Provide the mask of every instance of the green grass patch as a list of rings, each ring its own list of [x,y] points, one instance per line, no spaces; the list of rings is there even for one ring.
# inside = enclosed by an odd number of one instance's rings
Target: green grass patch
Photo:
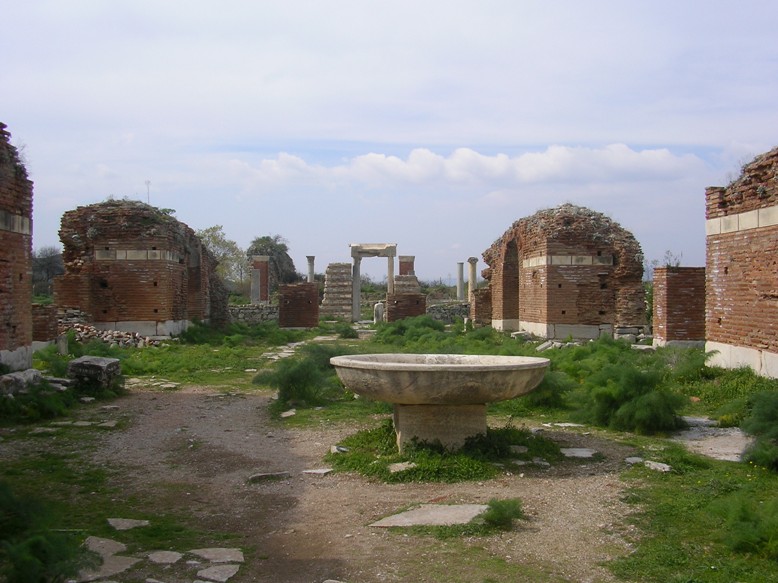
[[[624,475],[630,485],[626,500],[635,505],[637,512],[628,519],[638,527],[634,552],[609,564],[614,574],[628,581],[677,582],[757,582],[774,580],[778,572],[775,559],[770,558],[770,543],[765,541],[765,535],[775,534],[775,493],[778,489],[778,477],[766,470],[752,465],[705,459],[687,452],[681,446],[669,446],[653,452],[651,458],[672,465],[674,472],[658,473],[643,467],[634,467]]]
[[[350,471],[389,483],[418,482],[450,482],[486,480],[495,477],[503,467],[511,467],[512,460],[542,457],[547,461],[555,461],[562,458],[559,448],[553,441],[534,435],[529,431],[510,427],[498,429],[489,429],[487,435],[470,439],[462,449],[454,452],[448,451],[436,444],[416,443],[405,446],[402,455],[398,451],[395,432],[391,420],[386,420],[380,426],[360,431],[345,439],[339,444],[348,451],[336,454],[328,453],[326,459],[337,471]],[[408,469],[392,473],[389,466],[405,462],[414,465]],[[510,450],[513,445],[526,446],[527,453],[516,454]]]

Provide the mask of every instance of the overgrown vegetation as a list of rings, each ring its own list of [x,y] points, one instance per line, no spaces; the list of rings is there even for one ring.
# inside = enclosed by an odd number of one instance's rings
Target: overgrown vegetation
[[[627,343],[603,339],[574,347],[542,352],[552,362],[542,384],[528,396],[488,406],[491,418],[527,418],[581,421],[636,444],[654,459],[670,464],[672,471],[661,475],[638,465],[625,474],[630,484],[628,500],[639,511],[631,518],[636,524],[635,552],[610,564],[617,576],[633,581],[763,581],[775,576],[778,509],[778,382],[758,376],[748,369],[726,371],[707,366],[707,356],[702,350],[662,348],[652,352],[635,351]],[[308,332],[278,330],[277,326],[233,327],[221,332],[202,325],[194,326],[176,342],[140,349],[111,348],[104,344],[71,345],[68,356],[60,358],[52,348],[36,355],[37,365],[61,376],[70,358],[87,353],[120,358],[125,375],[221,386],[230,389],[278,391],[274,406],[276,413],[295,406],[299,414],[283,421],[288,426],[356,419],[364,429],[339,444],[346,450],[326,458],[339,471],[356,471],[372,479],[394,482],[486,480],[500,472],[513,472],[512,459],[558,461],[556,444],[509,425],[472,441],[459,453],[446,452],[434,444],[415,444],[398,453],[387,404],[370,402],[343,390],[328,360],[333,356],[356,352],[404,352],[523,355],[537,356],[536,343],[519,341],[489,328],[465,330],[461,323],[448,328],[426,316],[378,326],[373,339],[354,342],[352,326],[343,322],[325,325]],[[681,414],[710,415],[725,425],[741,426],[755,437],[755,444],[747,454],[748,464],[736,464],[699,458],[662,438],[680,425]],[[338,335],[338,342],[303,345],[293,357],[273,362],[263,355],[274,348],[323,334]],[[30,394],[29,419],[45,419],[61,412],[45,390]],[[59,481],[53,474],[35,474],[42,484]],[[392,473],[389,466],[398,463],[414,464]],[[32,476],[16,477],[13,484],[28,483]],[[527,453],[515,454],[515,444],[527,447]]]
[[[69,533],[55,530],[52,520],[52,514],[40,500],[16,495],[7,483],[0,482],[0,574],[6,583],[50,583],[61,582],[78,573],[79,569],[94,563],[93,557],[84,552],[77,537]]]

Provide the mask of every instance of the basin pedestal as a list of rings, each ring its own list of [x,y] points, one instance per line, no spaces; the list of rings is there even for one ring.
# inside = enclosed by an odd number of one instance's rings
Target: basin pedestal
[[[487,429],[486,404],[448,405],[430,404],[416,405],[394,404],[394,427],[396,432],[398,449],[402,453],[404,446],[414,440],[432,443],[439,441],[446,449],[455,450],[462,448],[468,438],[481,434],[486,435]]]

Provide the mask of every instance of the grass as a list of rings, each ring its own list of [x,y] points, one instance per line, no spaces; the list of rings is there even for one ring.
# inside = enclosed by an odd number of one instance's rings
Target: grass
[[[553,441],[532,434],[528,431],[509,427],[488,431],[487,435],[470,440],[461,451],[449,452],[434,444],[417,444],[405,447],[402,454],[398,452],[395,434],[391,420],[387,420],[377,427],[360,431],[344,439],[340,444],[346,451],[327,454],[326,460],[335,470],[355,472],[374,479],[389,483],[420,482],[442,482],[479,481],[493,478],[502,471],[519,470],[514,461],[542,458],[548,461],[557,461],[562,457],[558,447]],[[406,470],[393,472],[390,466],[399,463],[414,464]],[[511,446],[525,446],[528,452],[519,454],[511,452]]]
[[[638,527],[633,542],[636,551],[608,565],[616,575],[627,581],[686,582],[690,581],[721,582],[753,582],[774,581],[778,576],[778,565],[766,550],[758,550],[742,543],[752,533],[769,533],[775,538],[775,493],[778,489],[778,479],[775,474],[753,465],[702,459],[685,451],[678,446],[661,452],[658,457],[673,467],[674,472],[661,474],[636,466],[624,475],[629,487],[626,500],[638,510],[629,520]],[[770,509],[763,521],[758,509]],[[747,513],[742,511],[744,499],[750,503]]]
[[[777,381],[758,377],[748,370],[725,371],[706,366],[706,355],[700,350],[659,349],[654,353],[634,352],[624,342],[600,341],[573,348],[543,352],[552,362],[542,386],[526,397],[490,405],[490,416],[564,421],[578,419],[600,427],[597,434],[641,448],[645,457],[671,465],[671,473],[656,473],[638,465],[625,472],[626,499],[637,511],[627,518],[635,527],[632,553],[608,564],[620,579],[630,581],[713,582],[778,580],[774,534],[778,528],[778,473],[767,468],[778,456],[774,434]],[[425,443],[397,453],[387,404],[357,398],[336,385],[328,360],[334,352],[345,351],[536,355],[535,343],[518,341],[487,328],[465,331],[460,324],[448,330],[424,317],[378,327],[374,340],[355,342],[340,322],[297,336],[285,336],[274,329],[215,331],[196,328],[192,338],[156,348],[109,350],[107,355],[122,359],[123,374],[246,391],[280,390],[283,374],[293,378],[293,365],[273,365],[262,353],[289,342],[322,334],[342,336],[331,348],[300,351],[289,363],[308,368],[311,393],[289,391],[274,407],[296,406],[298,414],[278,422],[290,428],[346,423],[365,428],[341,442],[350,451],[326,458],[339,471],[357,472],[372,479],[393,482],[484,480],[512,469],[504,448],[512,444],[528,445],[527,460],[537,456],[555,462],[554,445],[510,427],[495,431],[469,449],[451,455]],[[122,496],[111,467],[94,467],[85,462],[92,432],[80,431],[55,441],[18,432],[5,439],[25,446],[3,463],[0,478],[21,494],[39,497],[50,503],[50,516],[59,527],[108,536],[107,517],[119,513],[132,518],[151,518],[156,527],[129,535],[131,547],[144,548],[171,541],[190,548],[230,533],[205,533],[193,528],[187,516],[156,512],[137,498]],[[725,424],[751,426],[762,444],[751,464],[721,462],[696,456],[663,438],[681,414],[712,415]],[[507,562],[468,542],[474,531],[442,533],[441,548],[429,547],[427,551],[449,553],[443,562],[419,563],[441,581],[470,581],[488,571],[487,581],[556,580],[542,570]],[[417,467],[391,475],[389,463],[412,461]],[[269,373],[261,376],[245,372],[248,367]],[[170,484],[171,492],[184,485]]]

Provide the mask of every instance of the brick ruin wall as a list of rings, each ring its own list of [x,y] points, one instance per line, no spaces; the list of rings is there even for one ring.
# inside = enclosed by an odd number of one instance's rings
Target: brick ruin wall
[[[0,362],[14,370],[31,367],[32,345],[32,263],[32,221],[33,185],[15,147],[10,144],[10,137],[5,124],[0,123]]]
[[[400,294],[387,294],[386,301],[386,322],[394,322],[405,318],[414,317],[426,314],[426,296],[423,294],[404,293]]]
[[[32,304],[32,325],[33,329],[32,336],[33,341],[38,342],[51,342],[56,340],[58,336],[58,311],[55,305]]]
[[[706,189],[706,350],[717,350],[711,364],[730,367],[746,365],[764,375],[778,378],[778,147],[757,157],[743,167],[741,176],[726,187],[711,187]]]
[[[705,267],[664,267],[654,269],[653,288],[653,345],[703,345],[705,338]]]
[[[283,284],[279,286],[279,315],[278,320],[280,328],[316,328],[319,324],[318,284],[314,283],[301,283],[297,284]]]
[[[526,329],[541,336],[558,337],[581,334],[595,336],[606,331],[628,327],[639,329],[645,325],[645,294],[642,283],[643,257],[640,247],[634,236],[606,216],[582,207],[567,204],[540,212],[518,221],[482,255],[488,266],[483,272],[492,292],[492,318],[494,326],[507,330]]]
[[[145,335],[165,335],[179,332],[194,319],[220,324],[228,322],[227,289],[215,273],[216,261],[189,227],[157,209],[139,201],[106,201],[64,213],[59,234],[64,246],[63,255],[65,274],[55,280],[54,292],[56,305],[62,309],[73,308],[83,310],[97,327],[135,331]]]
[[[491,325],[492,307],[492,291],[489,287],[475,289],[470,299],[469,317],[475,326],[484,326]]]

